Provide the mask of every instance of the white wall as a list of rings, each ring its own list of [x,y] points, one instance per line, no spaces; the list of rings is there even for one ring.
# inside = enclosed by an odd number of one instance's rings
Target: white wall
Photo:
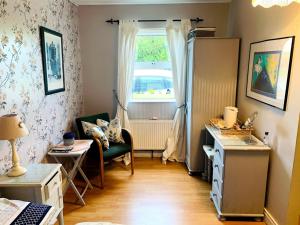
[[[104,6],[79,6],[81,50],[83,67],[85,113],[88,114],[103,112],[108,112],[113,116],[116,110],[116,105],[112,91],[116,86],[117,78],[117,45],[118,25],[105,24],[105,20],[112,18],[119,19],[152,19],[187,18],[200,17],[204,19],[202,26],[215,26],[217,29],[217,35],[225,35],[227,30],[227,22],[229,3],[223,3],[219,4],[196,4],[164,5],[126,5]],[[146,24],[149,26],[161,26],[164,24]]]
[[[287,223],[287,214],[292,172],[295,150],[299,111],[300,111],[300,87],[300,64],[298,63],[300,59],[300,47],[299,43],[300,31],[300,4],[291,4],[290,6],[282,8],[278,7],[274,7],[267,9],[260,7],[252,8],[251,1],[241,0],[233,0],[231,7],[231,12],[229,26],[230,34],[241,37],[242,39],[240,69],[239,74],[240,76],[238,98],[239,115],[242,119],[246,119],[253,111],[258,111],[258,117],[255,123],[256,134],[261,138],[266,130],[270,132],[271,145],[272,149],[268,183],[266,207],[280,225],[292,225]],[[289,92],[286,113],[280,110],[246,97],[246,85],[249,49],[250,43],[266,39],[282,37],[292,35],[296,36],[293,61],[291,73]]]

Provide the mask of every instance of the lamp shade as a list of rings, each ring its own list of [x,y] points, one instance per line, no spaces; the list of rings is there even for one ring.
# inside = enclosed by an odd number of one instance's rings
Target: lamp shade
[[[259,5],[261,5],[263,7],[267,8],[271,7],[275,5],[282,6],[280,7],[286,6],[292,3],[292,2],[296,2],[300,3],[300,0],[252,0],[252,5],[255,7]]]
[[[25,125],[17,114],[9,114],[1,117],[0,118],[0,140],[11,140],[28,135],[29,132],[28,131]]]

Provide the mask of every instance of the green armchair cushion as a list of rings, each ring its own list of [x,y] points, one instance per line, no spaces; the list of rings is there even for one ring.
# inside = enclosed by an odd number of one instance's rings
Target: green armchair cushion
[[[131,146],[127,144],[123,144],[123,143],[121,144],[114,144],[110,145],[110,147],[108,151],[104,151],[103,153],[103,157],[106,162],[106,160],[110,160],[112,159],[123,155],[131,151]]]

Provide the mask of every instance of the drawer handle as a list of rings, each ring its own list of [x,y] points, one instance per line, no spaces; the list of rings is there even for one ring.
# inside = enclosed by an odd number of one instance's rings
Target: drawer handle
[[[218,195],[214,193],[213,192],[213,196],[216,197]]]
[[[219,167],[218,164],[215,164],[214,167],[217,168]]]
[[[215,152],[219,152],[220,154],[220,150],[218,149],[216,149]]]
[[[216,179],[214,179],[213,182],[218,182],[218,180]]]

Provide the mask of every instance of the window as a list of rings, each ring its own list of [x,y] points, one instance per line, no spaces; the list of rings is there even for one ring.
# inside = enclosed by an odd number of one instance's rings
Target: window
[[[134,75],[133,78],[132,92],[131,101],[136,102],[156,102],[175,101],[173,83],[171,65],[165,30],[158,30],[148,29],[142,31],[138,33],[137,38],[136,54]]]

